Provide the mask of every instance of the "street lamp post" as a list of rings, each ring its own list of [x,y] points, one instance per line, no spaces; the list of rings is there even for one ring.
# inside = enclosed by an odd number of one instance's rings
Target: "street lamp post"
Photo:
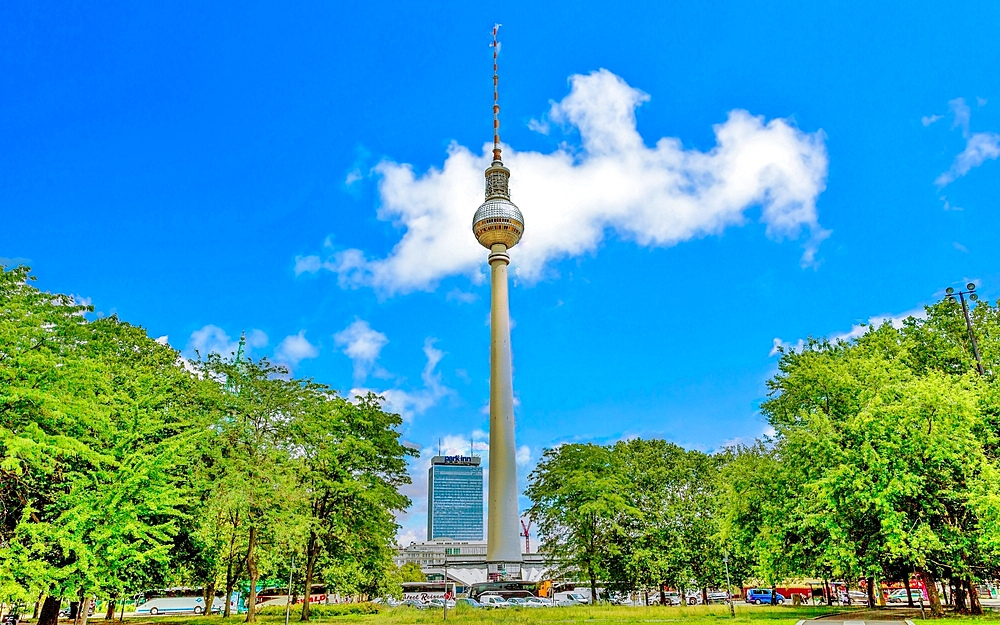
[[[970,301],[978,301],[978,294],[975,293],[976,285],[973,283],[968,283],[965,291],[960,290],[956,292],[954,288],[948,287],[945,291],[947,299],[952,302],[956,301],[955,295],[957,294],[961,303],[962,308],[977,365],[977,369],[980,375],[984,375],[984,370],[981,359],[971,321],[965,295],[969,295]]]
[[[732,618],[735,618],[735,612],[732,597],[732,589],[729,570],[728,563],[728,555],[726,552],[723,559],[725,565],[727,580],[727,595],[730,612]]]

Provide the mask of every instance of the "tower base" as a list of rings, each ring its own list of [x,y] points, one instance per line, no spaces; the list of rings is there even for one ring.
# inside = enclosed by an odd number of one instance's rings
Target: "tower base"
[[[521,580],[521,562],[487,562],[487,579],[492,582],[496,581]]]

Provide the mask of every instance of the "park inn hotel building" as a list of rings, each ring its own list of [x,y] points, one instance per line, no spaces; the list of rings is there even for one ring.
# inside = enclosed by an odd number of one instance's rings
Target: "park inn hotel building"
[[[449,539],[457,541],[483,541],[484,483],[480,457],[472,456],[439,456],[432,457],[428,475],[428,513],[427,540]]]

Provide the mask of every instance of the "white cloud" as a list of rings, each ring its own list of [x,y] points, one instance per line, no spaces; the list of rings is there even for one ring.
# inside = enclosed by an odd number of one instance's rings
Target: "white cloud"
[[[550,108],[548,119],[580,134],[579,150],[564,145],[553,153],[519,152],[505,147],[505,163],[512,169],[512,195],[526,217],[526,235],[512,255],[518,276],[530,283],[541,278],[549,261],[595,252],[609,228],[643,246],[667,247],[692,238],[717,234],[728,227],[745,223],[747,210],[758,205],[770,238],[798,237],[803,229],[810,231],[801,262],[812,264],[818,243],[830,234],[819,225],[815,202],[825,187],[828,163],[823,132],[805,133],[783,118],[768,121],[742,110],[731,111],[725,122],[715,125],[716,147],[707,152],[684,148],[679,139],[666,137],[649,148],[636,129],[635,109],[650,98],[606,69],[571,77],[571,94]],[[471,218],[483,195],[483,171],[490,161],[490,145],[484,145],[480,154],[453,143],[442,168],[417,175],[411,165],[385,161],[375,167],[381,204],[377,217],[404,229],[403,236],[386,258],[369,259],[361,249],[336,250],[325,259],[315,256],[297,258],[296,270],[314,272],[323,268],[337,273],[342,287],[370,286],[388,293],[431,289],[444,277],[461,273],[481,282],[486,254],[471,234]]]
[[[863,335],[868,331],[869,327],[880,327],[883,323],[888,322],[895,328],[902,328],[905,320],[910,317],[921,319],[926,319],[926,312],[924,308],[920,307],[898,314],[885,314],[873,316],[869,318],[867,324],[855,324],[849,331],[834,334],[830,337],[831,343],[840,340],[849,340],[857,338]]]
[[[988,160],[994,160],[1000,157],[1000,134],[993,132],[986,132],[972,133],[970,128],[971,110],[962,97],[949,101],[949,106],[954,116],[952,128],[960,128],[966,140],[966,148],[956,156],[949,170],[943,173],[935,180],[935,184],[940,188],[967,174],[970,170],[981,165]]]
[[[895,328],[902,328],[905,320],[910,317],[921,319],[926,319],[926,310],[921,307],[898,314],[883,314],[870,317],[866,323],[853,324],[850,330],[835,333],[829,336],[829,340],[832,344],[839,340],[849,341],[863,336],[870,327],[878,327],[887,321]],[[787,351],[801,352],[805,347],[805,339],[799,339],[795,342],[785,341],[776,337],[773,341],[773,346],[768,356],[776,356],[781,348]]]
[[[189,353],[197,352],[204,356],[210,353],[215,353],[225,356],[236,353],[238,346],[238,339],[233,339],[221,328],[212,324],[208,324],[200,329],[192,332],[185,351]],[[246,351],[255,348],[267,346],[268,340],[267,334],[258,329],[252,329],[246,336]]]
[[[322,262],[319,256],[313,255],[308,256],[296,256],[294,271],[296,276],[297,276],[303,273],[316,273],[322,266]]]
[[[530,464],[531,460],[531,453],[529,445],[523,445],[518,447],[516,453],[516,464],[519,466],[524,467]]]
[[[434,346],[436,339],[429,337],[425,341],[423,349],[427,361],[421,375],[423,387],[416,390],[407,390],[396,387],[383,390],[379,390],[362,387],[353,388],[350,392],[350,396],[363,395],[371,391],[386,398],[384,404],[386,409],[399,414],[407,422],[411,422],[415,416],[422,414],[435,405],[444,397],[454,392],[441,382],[441,374],[437,370],[437,366],[445,354]]]
[[[930,116],[924,116],[920,119],[924,127],[928,126],[942,119],[944,116],[935,114]]]
[[[304,335],[306,330],[301,330],[298,334],[286,336],[276,347],[274,356],[276,361],[286,364],[292,368],[298,365],[301,360],[318,357],[319,353],[319,349],[308,341]]]
[[[386,335],[371,328],[368,322],[357,318],[348,327],[334,335],[336,345],[354,362],[354,378],[356,383],[363,382],[371,372],[382,349],[389,342]]]
[[[966,253],[968,253],[968,248],[959,242],[955,241],[957,242],[953,242],[953,247],[957,250]]]
[[[447,301],[452,301],[462,303],[472,303],[478,300],[479,298],[478,294],[463,291],[456,287],[449,292],[446,297]]]
[[[164,335],[154,339],[156,343],[165,346],[169,345],[169,337],[168,335]]]
[[[965,149],[955,157],[951,167],[948,171],[941,174],[934,182],[938,187],[942,187],[965,175],[972,169],[981,165],[988,160],[994,160],[1000,157],[1000,134],[992,132],[981,132],[968,135]]]
[[[768,355],[772,357],[780,353],[782,350],[787,351],[801,352],[804,347],[805,343],[804,339],[800,339],[794,343],[784,341],[776,336],[773,340],[773,345]]]
[[[356,167],[350,171],[347,175],[345,179],[345,185],[350,186],[359,181],[363,178],[363,174],[361,173],[360,169]]]

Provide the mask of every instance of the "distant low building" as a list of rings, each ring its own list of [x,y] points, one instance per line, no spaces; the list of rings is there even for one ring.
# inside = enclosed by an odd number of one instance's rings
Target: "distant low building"
[[[486,558],[487,545],[486,541],[461,541],[445,539],[420,542],[412,542],[408,545],[398,547],[394,562],[400,567],[408,563],[416,563],[431,581],[444,579],[445,569],[449,579],[460,587],[466,587],[474,583],[487,581],[488,577]],[[520,579],[531,581],[546,579],[548,568],[541,553],[522,554],[523,564],[520,573]]]

